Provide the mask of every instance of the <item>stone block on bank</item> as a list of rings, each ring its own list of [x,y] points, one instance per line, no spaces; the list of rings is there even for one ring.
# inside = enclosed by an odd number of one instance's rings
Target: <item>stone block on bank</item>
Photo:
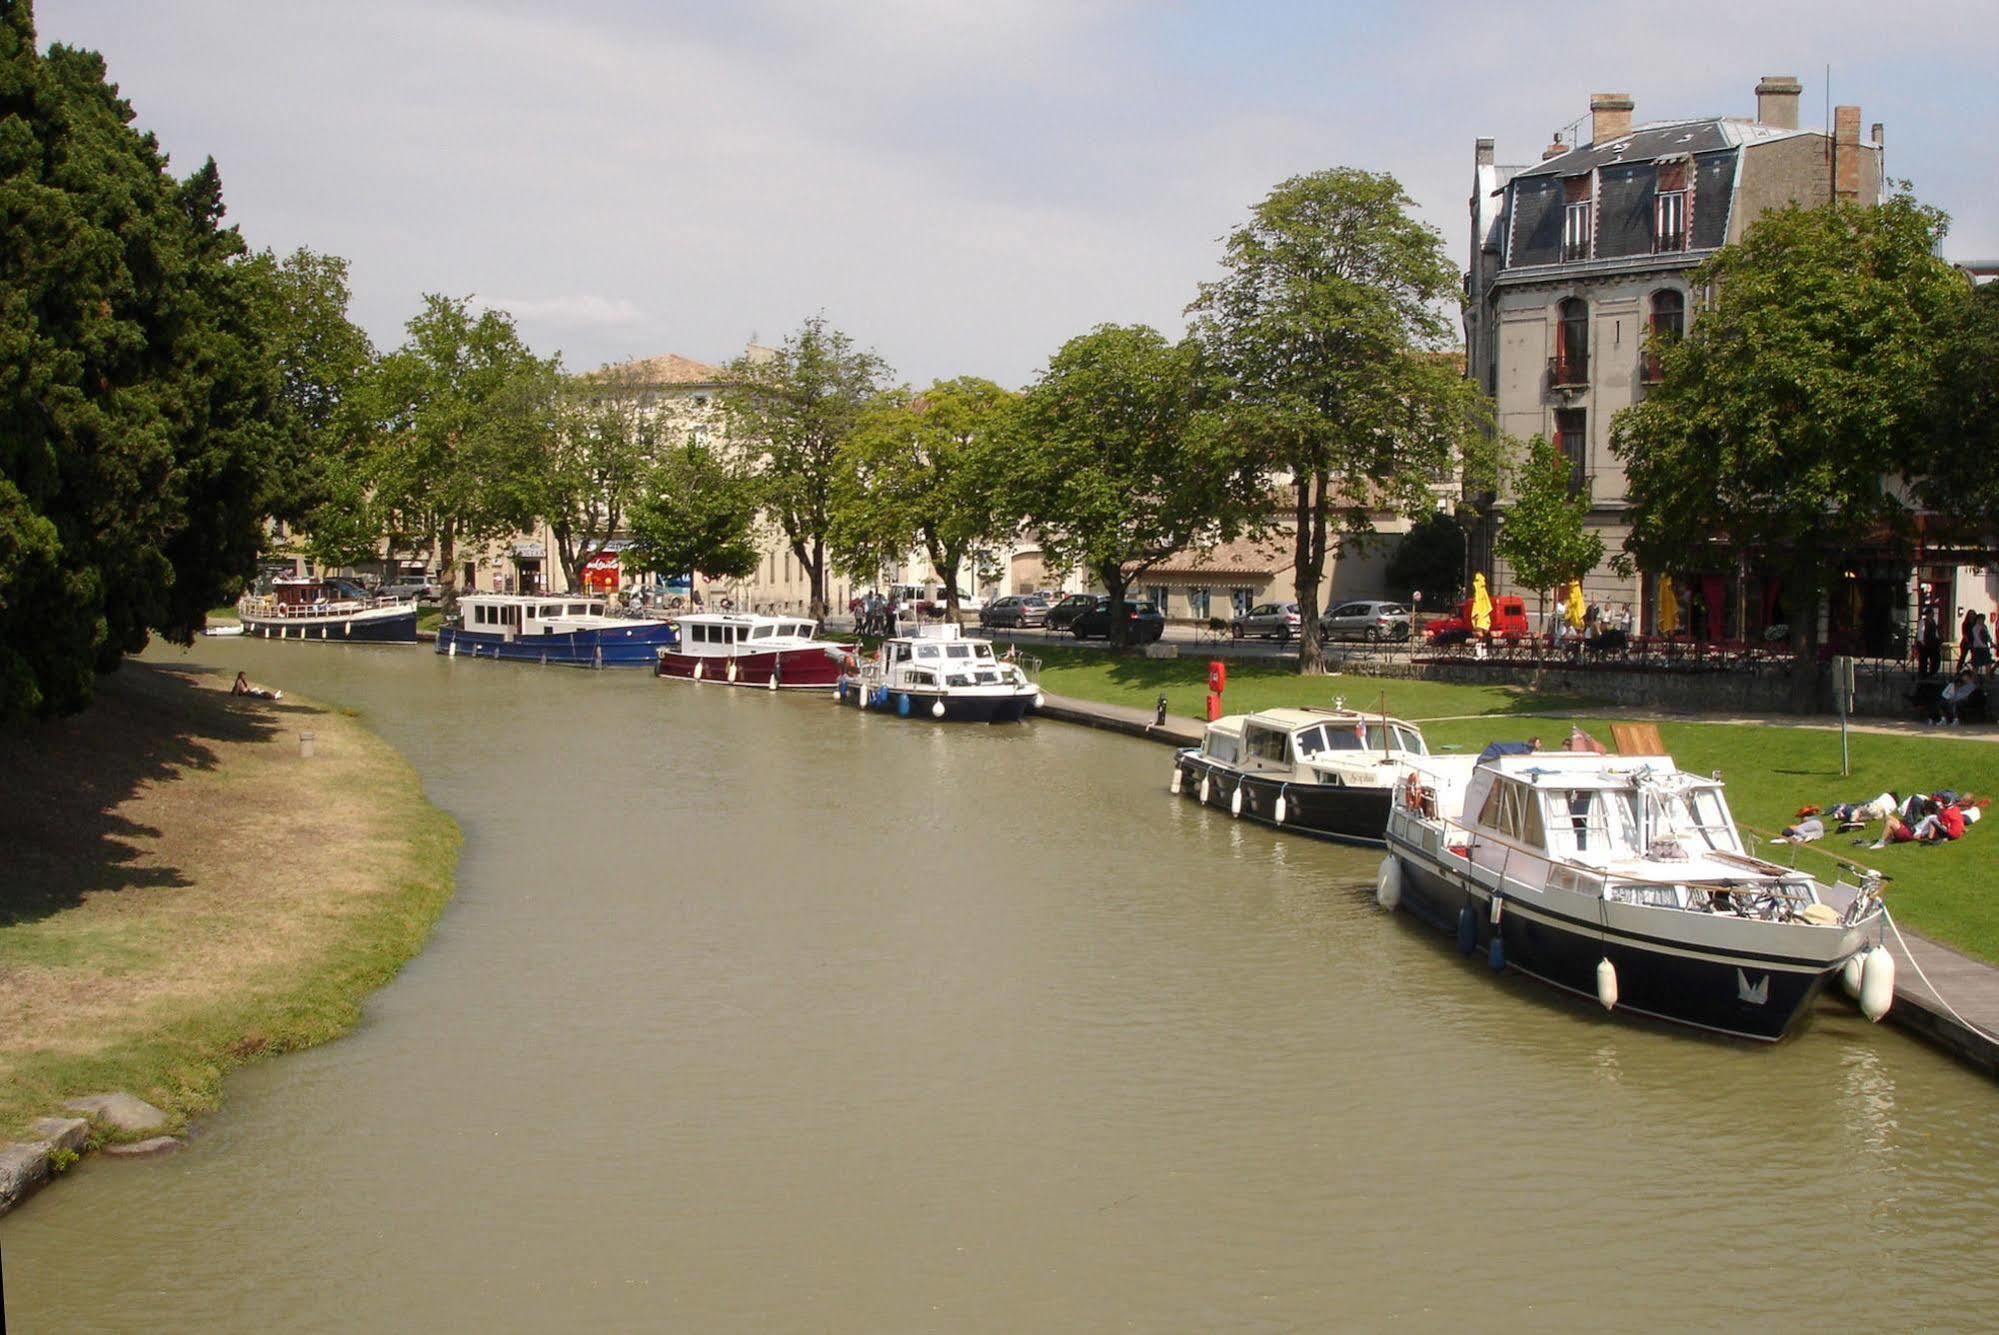
[[[45,1117],[31,1122],[30,1129],[39,1140],[47,1141],[58,1149],[80,1152],[86,1148],[91,1134],[91,1127],[88,1120],[81,1118],[67,1118]]]
[[[161,1130],[168,1122],[167,1115],[156,1107],[127,1093],[118,1092],[87,1096],[69,1101],[65,1106],[120,1133],[138,1135]]]
[[[1143,653],[1145,657],[1152,659],[1176,659],[1180,656],[1178,644],[1159,642],[1154,642],[1143,646]]]
[[[54,1146],[44,1141],[0,1145],[0,1214],[10,1210],[46,1182],[51,1175]]]

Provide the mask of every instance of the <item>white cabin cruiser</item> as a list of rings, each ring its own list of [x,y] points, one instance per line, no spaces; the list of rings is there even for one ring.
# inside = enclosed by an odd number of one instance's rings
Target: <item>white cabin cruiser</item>
[[[857,673],[842,678],[836,688],[838,698],[862,708],[892,711],[898,715],[981,722],[1013,722],[1042,701],[1039,688],[1019,664],[998,658],[989,640],[963,636],[958,625],[948,623],[920,625],[913,634],[885,639],[875,655],[857,664]]]
[[[1421,729],[1400,720],[1343,709],[1278,708],[1223,717],[1207,724],[1200,747],[1182,749],[1176,758],[1173,791],[1195,797],[1201,804],[1226,807],[1233,815],[1272,823],[1290,830],[1363,845],[1382,845],[1394,788],[1410,761],[1428,757]]]
[[[1507,753],[1504,743],[1477,757],[1433,757],[1411,765],[1391,809],[1378,893],[1385,907],[1400,905],[1446,931],[1455,931],[1465,954],[1484,947],[1493,961],[1617,1008],[1735,1036],[1775,1041],[1790,1031],[1830,976],[1877,937],[1883,916],[1878,879],[1832,886],[1748,853],[1732,818],[1719,779],[1680,771],[1668,757],[1559,752]],[[1885,950],[1869,951],[1864,968],[1893,972]]]

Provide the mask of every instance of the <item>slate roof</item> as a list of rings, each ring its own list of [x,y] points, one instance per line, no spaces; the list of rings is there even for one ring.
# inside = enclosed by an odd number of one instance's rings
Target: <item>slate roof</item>
[[[1816,130],[1793,130],[1730,118],[1707,118],[1645,124],[1603,145],[1587,144],[1518,172],[1515,179],[1542,176],[1572,176],[1615,163],[1651,160],[1676,155],[1706,153],[1805,134],[1817,134]]]

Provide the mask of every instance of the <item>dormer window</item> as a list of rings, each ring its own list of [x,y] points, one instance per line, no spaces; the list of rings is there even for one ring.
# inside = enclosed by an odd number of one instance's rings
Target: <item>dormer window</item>
[[[1592,201],[1591,180],[1590,176],[1578,176],[1564,179],[1564,194],[1563,259],[1567,261],[1586,260],[1591,256],[1592,226]]]
[[[1688,162],[1682,161],[1660,163],[1655,206],[1654,233],[1654,253],[1682,252],[1687,248],[1688,196]]]

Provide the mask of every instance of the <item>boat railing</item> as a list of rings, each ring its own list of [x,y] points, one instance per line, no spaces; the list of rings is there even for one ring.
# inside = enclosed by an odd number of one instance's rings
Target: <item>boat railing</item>
[[[287,603],[269,595],[247,595],[239,601],[239,614],[261,618],[296,618],[305,619],[344,615],[385,607],[415,606],[414,600],[405,600],[392,597],[326,600],[309,603]]]

